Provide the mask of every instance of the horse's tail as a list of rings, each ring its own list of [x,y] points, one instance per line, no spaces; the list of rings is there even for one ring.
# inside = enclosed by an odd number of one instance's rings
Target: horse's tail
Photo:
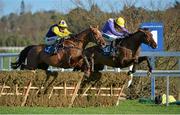
[[[26,47],[20,52],[19,57],[16,62],[12,63],[11,62],[11,67],[12,69],[16,69],[24,63],[25,63],[25,61],[27,57],[28,53],[30,50],[31,49],[36,45],[31,45]]]

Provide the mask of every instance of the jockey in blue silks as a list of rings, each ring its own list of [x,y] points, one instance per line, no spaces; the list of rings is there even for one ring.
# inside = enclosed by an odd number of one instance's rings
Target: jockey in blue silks
[[[111,18],[107,20],[102,30],[102,34],[106,41],[107,41],[107,45],[109,45],[109,46],[114,48],[115,44],[116,43],[112,41],[115,41],[117,39],[122,39],[129,36],[130,32],[125,28],[125,21],[122,17],[118,17],[120,18],[114,19]],[[107,51],[106,48],[105,50]],[[112,43],[112,47],[111,45]],[[114,51],[114,49],[112,50]],[[116,52],[112,52],[114,53]]]

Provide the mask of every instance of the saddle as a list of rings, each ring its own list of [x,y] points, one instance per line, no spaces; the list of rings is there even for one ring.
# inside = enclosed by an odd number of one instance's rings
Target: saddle
[[[121,45],[123,39],[121,38],[117,39],[114,41],[115,43],[113,47],[113,42],[110,42],[110,44],[105,46],[106,47],[102,48],[103,55],[106,56],[111,56],[115,57],[117,49],[116,47],[118,44]],[[105,36],[105,38],[106,38],[106,37]]]
[[[112,45],[106,45],[103,49],[102,47],[102,52],[104,56],[110,56],[110,55],[113,50],[114,49],[110,46]]]
[[[107,45],[103,48],[102,47],[102,52],[104,56],[115,56],[115,52],[117,51],[116,47],[113,47],[113,43],[111,41],[111,44]]]

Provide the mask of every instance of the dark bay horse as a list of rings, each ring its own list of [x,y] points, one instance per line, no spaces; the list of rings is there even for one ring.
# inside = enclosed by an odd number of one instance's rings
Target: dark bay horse
[[[106,43],[99,30],[98,31],[98,27],[89,27],[89,28],[81,32],[75,36],[64,40],[63,43],[63,45],[61,44],[63,47],[60,47],[60,50],[56,53],[58,54],[51,55],[44,52],[45,45],[36,45],[28,46],[23,50],[20,53],[19,58],[15,63],[11,63],[11,67],[14,69],[16,69],[21,66],[21,69],[28,69],[32,70],[39,69],[47,70],[49,66],[50,65],[55,67],[68,68],[78,66],[79,60],[83,59],[84,61],[85,57],[83,54],[83,51],[88,43],[91,42],[93,42],[98,44],[101,46],[105,46]],[[87,68],[89,67],[88,64],[89,63],[85,60],[86,65],[87,63]],[[25,59],[27,59],[27,63],[25,66]]]
[[[148,57],[144,56],[143,57],[139,57],[140,53],[140,47],[142,43],[143,43],[149,46],[154,49],[155,47],[156,49],[157,45],[153,38],[152,34],[151,33],[148,29],[138,29],[138,31],[130,35],[129,37],[122,40],[117,40],[116,43],[116,49],[117,49],[115,57],[111,56],[107,56],[103,55],[102,49],[100,47],[96,46],[88,48],[85,51],[85,53],[89,58],[90,56],[89,60],[91,60],[93,70],[96,71],[103,70],[104,66],[105,65],[113,67],[122,68],[128,67],[132,65],[133,65],[133,67],[132,71],[129,71],[129,74],[131,74],[135,72],[135,68],[138,63],[139,65],[142,61],[146,60],[148,64],[149,69],[150,73],[152,70]],[[81,67],[77,67],[73,69],[76,70],[81,69]],[[83,62],[81,62],[82,64],[83,66]],[[93,66],[94,64],[94,68]]]

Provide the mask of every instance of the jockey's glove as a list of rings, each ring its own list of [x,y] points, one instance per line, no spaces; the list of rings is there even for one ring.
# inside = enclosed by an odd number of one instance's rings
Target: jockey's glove
[[[59,36],[56,40],[56,41],[60,41],[61,39]]]
[[[72,34],[68,35],[71,37],[75,37],[75,34],[70,33]]]
[[[63,38],[66,39],[70,38],[70,36],[66,36],[66,37]]]

